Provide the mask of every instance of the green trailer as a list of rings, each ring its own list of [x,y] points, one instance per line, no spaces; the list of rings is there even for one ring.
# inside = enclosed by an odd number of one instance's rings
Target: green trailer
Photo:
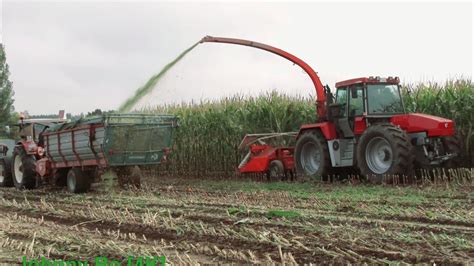
[[[72,122],[47,124],[38,122],[31,124],[31,132],[25,134],[33,136],[24,140],[33,139],[37,146],[34,155],[28,154],[25,149],[29,144],[17,145],[13,154],[13,180],[17,187],[35,187],[33,180],[51,181],[57,184],[65,184],[72,193],[83,192],[88,190],[92,181],[108,169],[113,169],[117,174],[120,181],[132,181],[134,185],[139,185],[139,166],[157,165],[165,161],[172,145],[173,135],[178,121],[176,116],[168,115],[134,114],[108,114],[101,116],[85,118]],[[23,170],[25,165],[35,164],[35,171],[31,173]]]

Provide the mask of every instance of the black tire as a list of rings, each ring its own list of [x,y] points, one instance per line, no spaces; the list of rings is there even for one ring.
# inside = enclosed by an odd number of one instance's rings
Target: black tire
[[[318,130],[310,130],[305,132],[298,138],[295,148],[295,163],[297,172],[312,178],[326,180],[331,166],[327,142],[322,133]],[[320,157],[315,157],[318,153]]]
[[[357,146],[357,165],[360,170],[361,174],[373,183],[391,183],[397,175],[400,179],[404,176],[411,178],[414,173],[414,150],[407,133],[398,127],[391,124],[377,124],[368,128],[362,135]]]
[[[281,181],[285,174],[284,166],[282,162],[279,160],[274,160],[270,162],[269,167],[267,173],[267,177],[268,181]]]
[[[18,146],[14,148],[12,158],[12,162],[11,166],[13,183],[17,189],[31,189],[36,188],[36,180],[35,157],[32,155],[28,155],[22,146]]]
[[[67,175],[67,187],[69,192],[74,193],[82,193],[87,192],[90,188],[91,184],[89,176],[84,173],[81,169],[77,168],[74,168],[70,169]]]
[[[463,166],[464,153],[463,148],[462,138],[460,135],[456,134],[455,135],[442,138],[442,142],[446,153],[451,153],[452,155],[454,152],[457,156],[443,163],[443,167],[448,168],[458,168]]]
[[[0,160],[0,187],[9,187],[13,186],[12,172],[11,169],[11,161],[9,158],[5,158]]]

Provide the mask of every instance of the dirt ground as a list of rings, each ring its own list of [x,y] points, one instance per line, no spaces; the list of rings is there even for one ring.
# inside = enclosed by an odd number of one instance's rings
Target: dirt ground
[[[43,188],[38,190],[20,191],[13,188],[0,188],[0,263],[19,263],[23,257],[94,261],[97,256],[118,259],[126,265],[127,256],[166,256],[167,262],[172,264],[221,263],[271,263],[304,264],[328,262],[337,263],[389,263],[393,262],[451,264],[474,264],[474,184],[415,186],[376,186],[366,185],[275,182],[269,183],[240,180],[202,180],[178,178],[148,177],[141,190],[119,190],[100,187],[87,194],[73,195],[60,188]]]

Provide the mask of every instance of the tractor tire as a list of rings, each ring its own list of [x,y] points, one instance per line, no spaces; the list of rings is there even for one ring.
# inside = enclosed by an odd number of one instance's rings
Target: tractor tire
[[[411,178],[414,173],[414,162],[413,147],[406,132],[394,125],[385,123],[383,124],[377,124],[370,127],[363,133],[359,140],[357,147],[357,165],[362,175],[366,177],[370,182],[378,184],[385,183],[390,183],[394,181],[394,177],[402,178],[405,177]]]
[[[85,172],[78,168],[71,168],[68,173],[67,176],[67,188],[69,192],[74,193],[82,193],[87,192],[90,188],[91,184],[89,176],[85,174]]]
[[[443,167],[450,169],[462,167],[463,165],[464,153],[462,139],[460,135],[456,134],[455,135],[442,138],[442,142],[446,153],[455,153],[458,155],[457,156],[443,163]]]
[[[6,158],[0,160],[0,187],[9,187],[13,186],[12,172],[11,169],[11,160]]]
[[[284,166],[282,162],[279,160],[274,160],[270,162],[269,167],[267,173],[267,177],[268,181],[272,182],[273,181],[281,181],[285,174]]]
[[[18,146],[14,148],[12,159],[12,177],[14,185],[18,189],[31,189],[36,188],[36,175],[37,177],[35,166],[35,157],[32,155],[28,155],[22,146]]]
[[[309,177],[326,181],[328,176],[331,165],[327,143],[327,141],[319,130],[311,130],[303,133],[297,140],[295,148],[295,163],[297,172]]]

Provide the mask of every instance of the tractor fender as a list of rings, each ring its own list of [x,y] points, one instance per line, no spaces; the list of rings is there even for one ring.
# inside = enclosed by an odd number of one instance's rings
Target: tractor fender
[[[302,134],[308,130],[312,130],[317,129],[321,130],[322,133],[326,140],[330,140],[335,139],[337,138],[336,129],[334,124],[330,122],[323,122],[319,123],[309,124],[303,125],[301,126],[297,136],[296,139],[298,139]]]
[[[25,150],[28,155],[34,155],[37,153],[38,147],[36,143],[34,141],[30,140],[21,140],[17,142],[16,146],[21,146]]]
[[[455,131],[455,124],[452,120],[434,116],[425,114],[415,113],[411,113],[409,114],[395,115],[391,117],[391,123],[398,126],[402,129],[409,133],[426,132],[428,137],[453,136]]]

